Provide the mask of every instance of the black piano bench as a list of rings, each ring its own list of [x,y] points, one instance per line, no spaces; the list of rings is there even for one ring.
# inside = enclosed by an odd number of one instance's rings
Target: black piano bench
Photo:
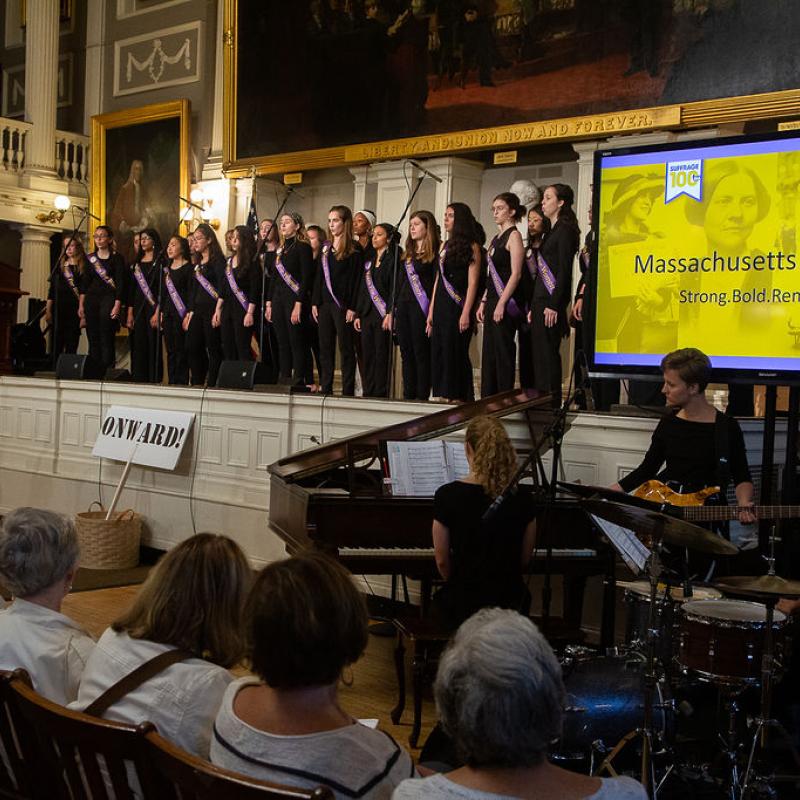
[[[408,740],[411,747],[417,748],[421,726],[423,692],[433,681],[440,653],[454,632],[432,619],[410,615],[394,617],[391,621],[397,632],[397,641],[395,651],[395,663],[398,685],[398,702],[390,714],[392,722],[399,725],[405,707],[406,691],[405,660],[405,640],[413,644],[412,668],[413,718],[412,730]]]

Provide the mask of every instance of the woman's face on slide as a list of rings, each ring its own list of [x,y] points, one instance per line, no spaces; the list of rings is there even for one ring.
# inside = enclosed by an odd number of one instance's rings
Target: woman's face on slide
[[[758,203],[756,191],[752,178],[747,173],[738,173],[724,178],[718,184],[708,204],[704,223],[704,227],[709,244],[724,250],[734,250],[745,246],[755,224],[758,214]]]
[[[629,212],[630,216],[639,223],[644,222],[651,213],[653,203],[649,193],[641,193],[634,198]]]

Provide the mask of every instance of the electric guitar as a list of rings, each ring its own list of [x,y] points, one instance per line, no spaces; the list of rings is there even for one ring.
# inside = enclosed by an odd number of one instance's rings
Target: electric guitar
[[[725,520],[737,520],[740,512],[749,511],[759,519],[783,519],[800,517],[800,505],[781,505],[749,506],[725,505],[704,505],[705,499],[720,492],[720,487],[708,487],[692,493],[680,494],[659,480],[648,480],[632,492],[633,496],[659,504],[667,504],[680,509],[680,517],[691,522],[703,522]]]

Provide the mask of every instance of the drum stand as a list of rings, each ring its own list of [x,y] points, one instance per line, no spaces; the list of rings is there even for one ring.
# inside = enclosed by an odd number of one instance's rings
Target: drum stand
[[[746,768],[741,784],[741,797],[746,798],[756,782],[765,781],[769,784],[775,776],[766,778],[756,775],[753,769],[756,748],[766,749],[769,728],[776,729],[788,744],[797,764],[798,756],[790,736],[780,721],[771,717],[772,682],[775,674],[774,661],[773,623],[775,606],[779,598],[775,595],[764,597],[766,612],[766,622],[761,672],[760,715],[754,720],[755,725]],[[767,576],[775,576],[775,552],[776,530],[773,524],[769,539],[769,555],[765,557],[768,565]]]
[[[627,734],[611,751],[601,764],[596,774],[606,770],[609,774],[616,775],[612,762],[618,753],[630,742],[640,737],[642,750],[641,759],[641,782],[650,797],[656,800],[660,787],[672,770],[671,765],[661,781],[657,783],[653,761],[653,704],[656,697],[656,641],[660,633],[656,625],[656,604],[658,597],[658,581],[663,570],[661,556],[663,538],[659,532],[652,536],[652,552],[647,561],[647,570],[650,586],[650,597],[646,643],[646,655],[643,696],[644,704],[643,726]]]

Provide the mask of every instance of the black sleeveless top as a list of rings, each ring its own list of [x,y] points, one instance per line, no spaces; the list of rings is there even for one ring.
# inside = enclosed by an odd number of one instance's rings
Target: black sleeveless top
[[[488,253],[503,284],[507,285],[512,273],[511,262],[511,253],[506,248],[507,244],[512,232],[516,230],[516,227],[511,227],[502,233],[494,237],[488,249]],[[491,275],[487,275],[486,284],[486,294],[487,302],[495,303],[500,297],[496,290]],[[524,294],[522,288],[522,280],[521,278],[512,296],[521,309],[524,303]]]

